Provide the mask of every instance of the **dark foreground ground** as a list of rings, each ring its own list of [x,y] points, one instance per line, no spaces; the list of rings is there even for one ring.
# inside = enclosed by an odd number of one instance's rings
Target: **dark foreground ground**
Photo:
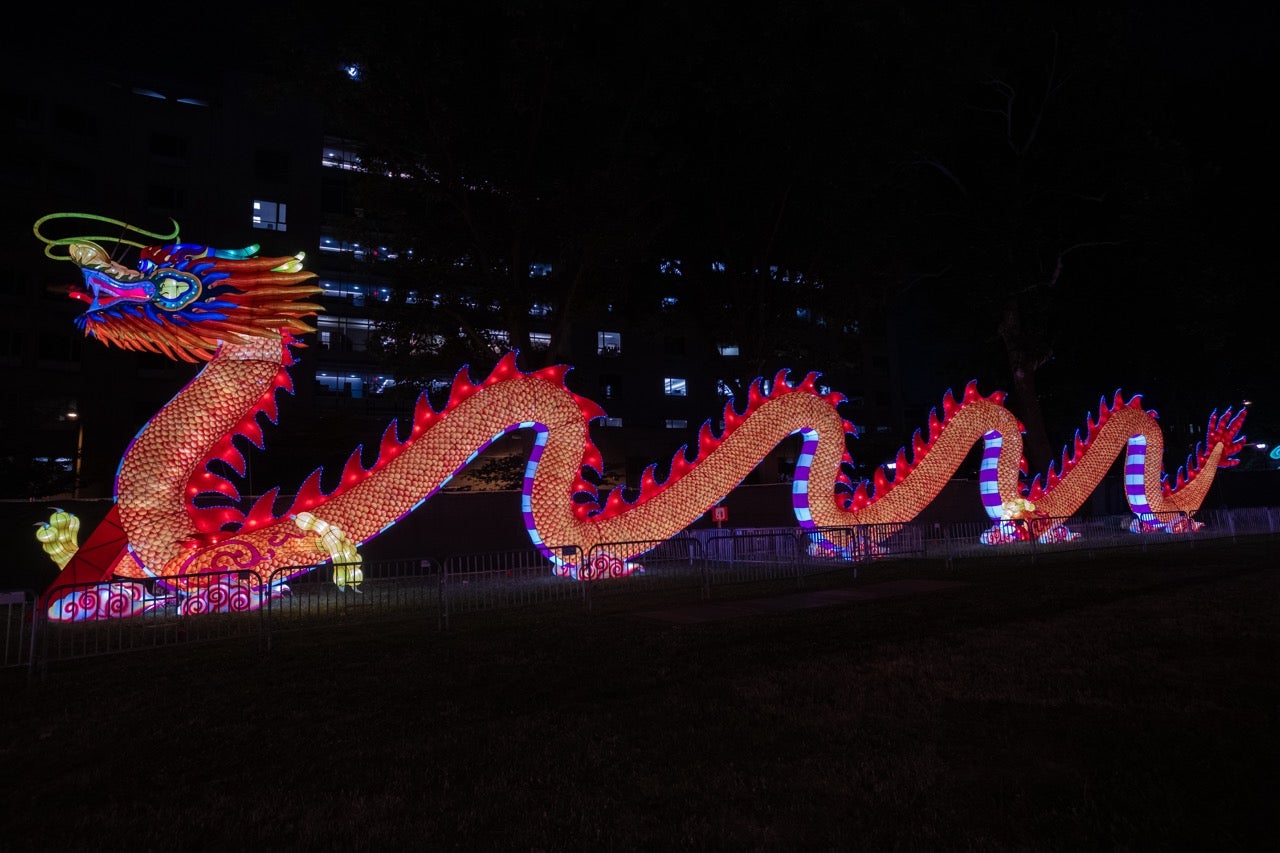
[[[843,586],[869,589],[887,580],[946,579],[963,585],[854,600],[816,608],[680,623],[637,614],[523,613],[474,617],[441,634],[432,623],[376,623],[288,636],[267,656],[250,641],[150,651],[59,666],[31,684],[10,670],[0,683],[0,850],[785,849],[932,850],[1272,850],[1280,831],[1275,808],[1280,799],[1280,579],[1275,538],[1124,554],[961,565],[875,566]]]

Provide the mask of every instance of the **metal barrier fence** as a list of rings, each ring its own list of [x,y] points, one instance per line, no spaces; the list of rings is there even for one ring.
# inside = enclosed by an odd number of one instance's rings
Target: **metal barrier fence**
[[[707,598],[718,588],[763,582],[802,587],[806,579],[833,572],[853,577],[870,562],[909,556],[944,561],[948,568],[967,558],[1035,561],[1039,554],[1124,548],[1143,550],[1156,543],[1179,542],[1193,548],[1199,542],[1280,533],[1280,507],[1206,511],[1192,520],[1179,513],[1034,520],[1028,537],[994,546],[983,542],[994,534],[991,523],[861,525],[818,529],[777,528],[691,531],[668,540],[603,543],[586,552],[574,545],[556,549],[553,560],[537,548],[451,556],[441,564],[429,559],[289,567],[263,583],[246,571],[72,585],[59,592],[56,618],[38,611],[38,596],[30,591],[0,592],[0,621],[4,631],[0,669],[42,667],[53,662],[180,644],[254,637],[268,651],[279,634],[340,624],[365,617],[431,620],[443,631],[455,616],[533,606],[561,606],[587,612],[639,606],[675,593]],[[994,528],[1011,536],[1020,535],[1015,528]],[[616,558],[619,553],[637,554],[627,561]]]
[[[609,606],[623,596],[630,599],[644,594],[677,590],[697,590],[702,599],[708,596],[705,550],[702,541],[684,534],[665,540],[644,540],[598,544],[588,551],[585,564],[580,568],[579,576],[585,583],[587,611]],[[633,553],[638,555],[626,561],[613,556],[619,553]]]
[[[57,605],[61,618],[56,620],[43,613],[35,614],[35,635],[29,665],[33,665],[181,644],[201,643],[234,638],[257,638],[261,635],[260,615],[254,609],[261,590],[250,572],[234,571],[140,580],[119,580],[107,583],[85,583],[69,585],[61,591]]]
[[[437,622],[442,624],[444,609],[442,572],[432,559],[418,559],[349,564],[326,564],[286,567],[273,574],[268,583],[269,594],[262,601],[263,629],[266,647],[271,648],[277,635],[284,632],[317,628],[374,615],[383,618],[397,615],[419,619],[423,613],[435,615]]]
[[[3,644],[0,650],[4,655],[0,659],[0,669],[9,667],[28,666],[34,658],[36,630],[35,608],[36,596],[32,591],[15,591],[11,592],[0,592],[0,624],[3,628]]]
[[[574,603],[580,608],[585,598],[585,586],[566,576],[557,574],[548,558],[537,548],[452,556],[444,562],[441,577],[440,627],[447,627],[452,615],[555,603]],[[577,546],[566,546],[555,550],[561,566],[579,566],[582,562],[582,550]]]

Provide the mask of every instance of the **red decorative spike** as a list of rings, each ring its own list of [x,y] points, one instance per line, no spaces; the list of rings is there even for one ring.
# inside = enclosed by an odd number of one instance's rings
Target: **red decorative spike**
[[[318,468],[311,473],[298,490],[290,509],[290,513],[310,510],[321,503],[326,497],[321,487],[321,481],[324,469]]]
[[[429,427],[438,420],[439,415],[431,405],[427,394],[425,392],[420,394],[416,401],[413,417],[413,434],[417,434]]]
[[[890,487],[890,482],[883,466],[876,469],[873,476],[873,483],[874,491],[876,498],[881,497],[887,492]]]
[[[450,411],[475,392],[476,386],[471,383],[466,366],[455,374],[448,401],[444,410],[446,412]]]
[[[238,434],[244,437],[260,450],[264,448],[264,441],[262,428],[258,421],[255,413],[241,420],[235,429]]]
[[[852,498],[851,504],[855,509],[859,509],[868,505],[872,502],[868,490],[868,485],[867,481],[863,480],[858,483]]]
[[[1029,467],[1025,456],[1020,456],[1019,463],[1019,469],[1021,474],[1025,475],[1029,473]]]
[[[698,436],[698,454],[699,458],[704,458],[720,444],[720,439],[716,438],[713,433],[710,422],[704,422],[700,428]]]
[[[1124,406],[1124,403],[1121,391],[1118,389],[1115,393],[1115,395],[1111,405],[1112,411],[1118,410]]]
[[[928,453],[929,445],[923,437],[920,430],[918,428],[914,433],[912,439],[912,450],[913,458],[916,464]]]
[[[247,463],[244,456],[236,446],[232,443],[228,442],[226,448],[221,451],[216,457],[228,464],[239,476],[244,477],[247,471]]]
[[[1044,497],[1044,489],[1040,481],[1039,474],[1034,479],[1030,487],[1028,494],[1028,498],[1033,502]]]
[[[242,525],[244,520],[244,513],[232,507],[218,507],[201,510],[197,515],[192,517],[192,521],[198,530],[203,533],[213,533],[221,530],[228,525]]]
[[[513,351],[509,351],[502,356],[482,385],[488,386],[509,377],[522,375],[516,364],[516,353]]]
[[[758,408],[766,399],[761,390],[761,379],[754,379],[748,389],[748,407],[745,414],[748,415]]]
[[[541,379],[545,380],[562,387],[566,384],[564,378],[569,369],[569,365],[552,365],[536,371],[533,375]]]
[[[943,420],[945,424],[959,407],[953,396],[951,389],[947,389],[942,401],[943,409]]]
[[[725,435],[731,432],[739,426],[743,420],[743,417],[737,413],[733,406],[732,401],[726,403],[723,415],[725,423]]]
[[[851,435],[858,438],[858,432],[856,426],[851,422],[847,420],[843,420],[842,423],[843,428],[846,435]]]
[[[216,493],[224,495],[234,501],[240,500],[240,494],[236,486],[224,478],[206,473],[198,481],[193,480],[188,492],[193,495]]]
[[[780,369],[774,377],[770,397],[780,396],[792,390],[788,384],[787,379],[789,372],[787,369]]]
[[[976,380],[971,380],[966,386],[963,393],[963,402],[968,403],[980,399],[980,395],[978,391]]]
[[[910,473],[912,466],[908,460],[905,448],[900,448],[895,459],[894,482],[898,482],[905,478],[906,475]]]
[[[928,434],[928,443],[931,445],[936,441],[942,430],[942,423],[937,416],[936,409],[931,409],[927,420]]]
[[[579,474],[574,479],[570,491],[571,495],[580,493],[589,495],[594,498],[598,496],[598,491],[595,485],[583,477]]]
[[[656,464],[650,464],[643,471],[641,477],[641,490],[642,494],[648,491],[656,490],[660,485],[656,479],[655,473],[656,469]]]
[[[1141,395],[1135,395],[1128,402],[1128,407],[1133,409],[1142,410],[1142,399]]]
[[[341,490],[357,483],[365,477],[366,473],[361,461],[362,451],[362,446],[358,446],[348,458],[344,466],[339,485],[336,489]]]
[[[397,422],[393,419],[387,426],[380,442],[378,459],[375,465],[384,464],[397,455],[404,446],[399,440],[397,434]]]
[[[800,390],[817,395],[816,382],[820,375],[817,371],[808,373],[797,387],[796,390]]]
[[[600,405],[589,399],[575,394],[573,397],[584,419],[588,422],[605,417],[607,413]]]
[[[262,412],[271,423],[278,423],[279,412],[276,392],[278,384],[262,398],[259,406]]]
[[[1003,391],[994,391],[987,399],[998,405],[1003,405],[1007,397],[1007,393]]]
[[[245,517],[243,527],[247,530],[254,529],[274,522],[278,518],[274,515],[273,506],[279,492],[279,487],[273,487],[257,499]]]
[[[582,466],[591,468],[598,474],[603,473],[603,460],[600,451],[592,444],[588,444],[583,453]]]
[[[672,482],[680,477],[689,470],[692,466],[686,456],[686,447],[682,446],[674,455],[672,459],[670,473],[668,478],[668,482]]]

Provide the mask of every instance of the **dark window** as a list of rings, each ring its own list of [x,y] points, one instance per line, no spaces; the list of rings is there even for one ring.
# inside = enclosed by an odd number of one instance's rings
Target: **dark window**
[[[287,182],[289,178],[289,158],[286,152],[274,149],[259,149],[255,156],[255,174],[258,180],[273,182]]]
[[[150,207],[168,210],[177,210],[183,208],[185,203],[185,193],[183,189],[161,184],[150,184],[147,188],[147,202]]]
[[[150,139],[150,149],[153,156],[176,160],[187,160],[189,153],[189,141],[187,137],[174,134],[159,132],[152,132]]]

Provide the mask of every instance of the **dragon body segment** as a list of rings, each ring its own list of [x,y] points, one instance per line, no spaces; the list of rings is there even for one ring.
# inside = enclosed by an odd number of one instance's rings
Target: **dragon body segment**
[[[766,454],[792,433],[803,438],[791,499],[799,525],[816,529],[875,525],[871,538],[888,536],[921,512],[940,492],[978,441],[984,444],[979,483],[983,506],[995,525],[983,540],[994,544],[1032,536],[1063,537],[1060,521],[1076,512],[1123,453],[1127,499],[1145,530],[1161,527],[1160,512],[1194,513],[1202,503],[1218,468],[1234,464],[1244,412],[1211,417],[1205,443],[1170,483],[1162,474],[1162,431],[1138,398],[1103,404],[1056,469],[1024,486],[1021,426],[998,393],[983,397],[971,382],[958,400],[949,391],[893,465],[854,485],[846,439],[855,430],[837,411],[843,396],[818,392],[814,373],[792,386],[784,370],[769,385],[753,382],[743,411],[728,403],[720,435],[705,422],[692,460],[681,447],[661,482],[653,465],[644,472],[635,501],[616,489],[602,500],[584,472],[603,468],[588,425],[605,412],[566,387],[564,365],[524,373],[511,352],[483,380],[475,383],[465,368],[457,374],[447,404],[437,412],[422,393],[407,432],[392,422],[382,437],[376,462],[366,469],[357,447],[332,490],[324,492],[319,469],[304,482],[287,510],[276,511],[279,489],[272,489],[245,511],[229,470],[243,476],[246,466],[237,438],[263,447],[263,420],[277,420],[277,394],[291,391],[292,350],[310,329],[303,318],[322,309],[304,300],[318,292],[300,257],[257,258],[256,247],[228,252],[185,243],[143,248],[137,271],[126,269],[85,238],[56,241],[41,236],[51,248],[63,245],[84,276],[87,291],[72,294],[90,304],[80,321],[87,333],[110,344],[208,362],[198,375],[147,423],[124,455],[116,482],[116,540],[95,534],[97,543],[118,541],[118,554],[94,565],[95,580],[158,577],[180,592],[183,577],[213,572],[250,572],[264,589],[367,542],[429,498],[496,439],[513,430],[532,429],[535,438],[523,485],[522,510],[530,537],[562,574],[586,578],[560,554],[566,545],[583,554],[602,547],[625,567],[629,559],[680,532],[738,485]],[[87,578],[74,556],[52,589]],[[359,572],[351,570],[343,581],[357,588]],[[68,613],[66,602],[49,605],[57,613]]]

